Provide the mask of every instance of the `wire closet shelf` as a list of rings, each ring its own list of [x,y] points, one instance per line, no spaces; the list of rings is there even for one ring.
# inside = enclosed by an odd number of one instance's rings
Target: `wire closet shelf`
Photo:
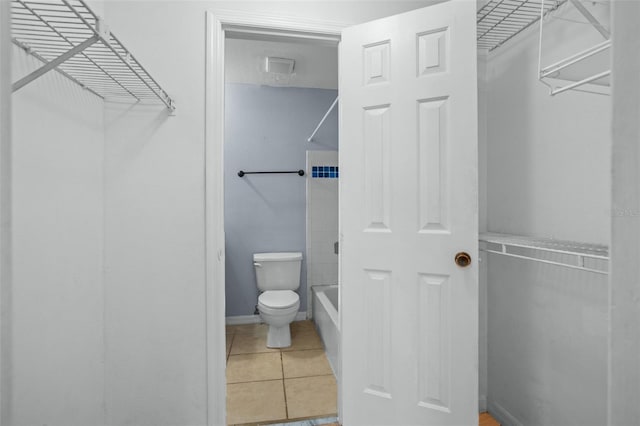
[[[477,45],[479,49],[493,50],[502,45],[538,21],[543,16],[564,4],[567,0],[518,0],[490,0],[477,11]]]
[[[489,253],[570,268],[604,275],[608,274],[608,267],[609,255],[608,246],[543,238],[538,238],[507,234],[495,233],[481,233],[479,236],[480,250]]]
[[[83,0],[12,0],[12,42],[43,63],[42,67],[17,81],[13,85],[14,92],[49,71],[54,69],[92,93],[104,99],[127,98],[142,102],[155,103],[161,102],[172,112],[175,108],[174,102],[156,81],[113,34],[109,30],[102,19],[91,10]]]

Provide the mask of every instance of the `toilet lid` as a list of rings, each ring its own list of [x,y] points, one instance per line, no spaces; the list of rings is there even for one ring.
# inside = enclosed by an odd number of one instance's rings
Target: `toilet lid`
[[[296,304],[299,300],[298,294],[293,291],[289,290],[276,290],[272,291],[266,291],[261,294],[258,299],[259,303],[265,306],[273,308],[287,308],[292,306]]]

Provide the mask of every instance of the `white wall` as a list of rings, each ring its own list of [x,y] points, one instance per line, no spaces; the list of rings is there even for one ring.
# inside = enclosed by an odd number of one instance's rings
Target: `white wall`
[[[10,343],[9,339],[10,323],[10,308],[11,274],[11,186],[11,66],[12,46],[10,42],[10,3],[6,1],[0,1],[0,424],[5,425],[9,424],[9,405]]]
[[[640,265],[638,261],[640,254],[640,212],[639,181],[640,158],[639,154],[640,128],[640,58],[637,53],[640,49],[640,28],[637,23],[640,18],[640,3],[633,1],[615,1],[613,5],[614,26],[613,43],[613,60],[614,106],[612,170],[613,168],[611,268],[610,282],[611,318],[610,355],[609,361],[610,371],[609,417],[607,425],[622,426],[640,423],[640,366],[637,355],[640,350]]]
[[[489,151],[488,156],[488,226],[491,231],[529,235],[604,244],[608,243],[609,182],[610,128],[611,117],[609,97],[572,91],[552,98],[547,89],[537,79],[537,50],[535,32],[530,32],[527,38],[515,44],[498,49],[488,62],[489,98],[487,106]]]
[[[489,55],[487,66],[486,135],[487,145],[486,152],[487,230],[491,231],[603,244],[609,241],[611,114],[609,97],[576,92],[550,97],[547,88],[537,81],[537,30],[531,29]],[[488,408],[503,424],[546,425],[601,425],[606,423],[607,345],[607,277],[558,267],[484,254],[483,259],[487,265]],[[580,41],[580,37],[563,38],[569,33],[559,30],[549,36],[558,45]]]
[[[104,359],[103,260],[103,154],[104,130],[102,101],[57,73],[51,71],[13,94],[12,212],[13,272],[10,343],[11,347],[11,367],[10,424],[18,426],[40,424],[67,426],[101,424],[103,420]],[[20,78],[41,64],[14,46],[13,65],[13,79]]]

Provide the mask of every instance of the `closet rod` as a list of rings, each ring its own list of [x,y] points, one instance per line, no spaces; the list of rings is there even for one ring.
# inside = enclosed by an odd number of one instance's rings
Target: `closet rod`
[[[337,96],[317,126],[311,135],[307,140],[307,142],[312,142],[313,138],[321,127],[328,116],[334,108],[339,100],[339,96]]]
[[[301,170],[293,171],[260,171],[246,172],[242,170],[241,170],[237,173],[239,177],[243,177],[244,175],[251,174],[297,174],[300,176],[304,176],[305,174],[304,170],[300,169]]]

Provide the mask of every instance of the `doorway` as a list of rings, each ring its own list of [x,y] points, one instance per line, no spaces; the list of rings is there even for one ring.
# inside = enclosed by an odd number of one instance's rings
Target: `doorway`
[[[338,239],[338,199],[337,170],[338,128],[337,111],[331,108],[337,97],[338,73],[337,44],[272,35],[267,36],[227,30],[225,40],[225,139],[224,143],[225,193],[225,271],[227,374],[227,424],[237,424],[290,421],[320,417],[325,424],[337,420],[337,386],[334,371],[324,351],[323,333],[312,320],[311,287],[320,284],[337,284],[338,257],[333,246]],[[267,268],[267,257],[264,253],[301,253],[301,266],[295,294],[300,306],[295,319],[289,325],[292,345],[275,349],[267,344],[269,327],[257,310],[258,298],[262,294],[258,289],[254,261]],[[266,257],[264,262],[254,256]]]
[[[410,235],[449,243],[426,250],[409,250],[407,244],[379,245],[377,258],[367,257],[370,247],[350,238],[341,248],[341,266],[349,266],[351,293],[338,301],[353,310],[348,322],[344,311],[341,315],[342,368],[351,378],[339,381],[339,413],[344,414],[346,423],[408,422],[402,407],[417,403],[412,412],[433,424],[471,423],[477,403],[477,380],[465,371],[477,363],[477,350],[469,346],[477,334],[472,307],[476,306],[477,265],[463,270],[470,262],[458,263],[457,249],[467,250],[475,259],[477,232],[472,191],[446,192],[454,176],[467,176],[466,190],[474,188],[476,104],[474,5],[457,0],[351,27],[344,37],[342,47],[351,46],[340,67],[349,72],[349,82],[341,87],[341,105],[349,103],[350,118],[341,122],[352,147],[349,153],[340,155],[341,198],[348,179],[352,206],[348,230],[383,235],[402,229],[399,239]],[[210,408],[223,413],[224,358],[220,358],[225,336],[219,326],[224,320],[224,292],[219,286],[225,279],[224,214],[219,210],[224,203],[224,149],[224,33],[235,30],[326,40],[339,40],[343,26],[241,15],[228,18],[210,15],[207,36],[207,112],[206,140],[207,224],[207,247],[216,251],[207,257],[208,284],[207,305],[209,332],[209,369]],[[448,348],[450,335],[465,335],[468,350],[451,349],[460,356],[449,363],[437,363],[437,371],[426,361],[447,355],[437,348]],[[464,332],[459,333],[460,322],[438,321],[439,312],[454,312],[465,308]],[[402,320],[419,314],[426,303],[434,306],[421,324],[431,324],[427,333],[419,333],[419,322]],[[428,390],[443,387],[448,382],[458,383],[444,399]],[[375,354],[359,355],[363,348],[353,337],[366,339],[368,347],[380,347]],[[392,347],[414,347],[417,341],[429,356],[418,357],[418,351],[395,351]],[[391,306],[391,300],[410,300],[416,291],[420,292],[418,303]],[[461,297],[448,297],[450,284],[454,289],[469,288]],[[383,420],[374,413],[382,410],[403,415]],[[416,261],[418,254],[435,259],[427,268]],[[402,181],[421,185],[422,191],[413,191],[402,186]],[[394,91],[389,76],[390,69],[403,90]],[[366,409],[356,397],[364,389],[367,401]],[[397,219],[385,213],[406,211]],[[390,259],[401,260],[399,265],[385,266]],[[396,274],[402,278],[400,286],[392,285]],[[449,161],[448,153],[456,153],[456,162]],[[390,374],[391,366],[397,367],[397,377]],[[415,386],[415,369],[422,371]],[[408,179],[388,179],[393,175],[402,175]],[[349,383],[348,398],[341,391]],[[439,150],[445,136],[447,149]],[[393,378],[393,385],[387,386],[385,378]],[[463,217],[449,212],[470,212]],[[364,416],[358,421],[346,414]],[[405,84],[417,84],[418,92]],[[462,408],[451,412],[449,404]],[[362,150],[362,140],[371,142]],[[461,167],[472,174],[456,172]],[[456,348],[462,341],[450,340]],[[387,101],[386,94],[398,94]],[[452,199],[452,211],[445,206]],[[389,390],[398,390],[394,399]],[[401,262],[413,261],[409,268]],[[420,229],[409,229],[419,222]],[[371,301],[366,310],[361,304]],[[348,323],[350,338],[345,337]],[[365,192],[356,190],[364,184]],[[364,217],[356,217],[361,209]]]
[[[232,13],[207,13],[206,104],[206,153],[206,229],[207,265],[207,327],[208,369],[207,386],[209,390],[209,424],[226,424],[226,379],[225,375],[226,361],[226,330],[220,325],[225,324],[225,287],[219,283],[225,283],[225,246],[224,215],[219,207],[224,205],[224,154],[225,126],[224,116],[218,112],[224,111],[225,87],[224,65],[225,51],[225,39],[229,33],[254,34],[262,38],[276,37],[337,44],[342,26],[301,19],[284,19],[271,16],[254,16],[246,13],[237,14]]]

